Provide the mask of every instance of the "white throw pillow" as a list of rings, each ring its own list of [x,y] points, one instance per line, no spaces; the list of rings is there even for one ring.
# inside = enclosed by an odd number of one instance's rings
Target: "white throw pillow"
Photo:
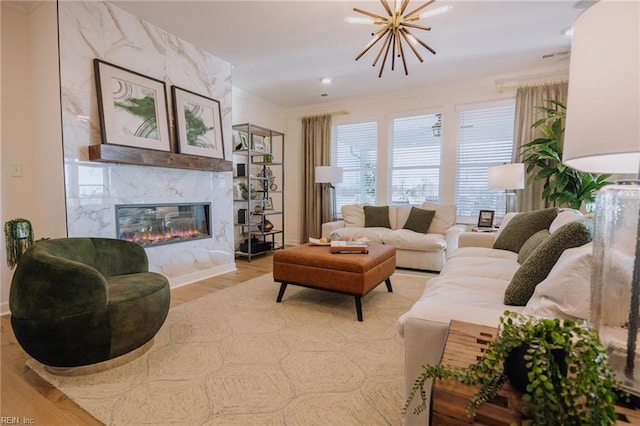
[[[345,222],[345,227],[364,227],[365,221],[364,209],[363,208],[364,205],[345,205],[341,207],[342,216]]]
[[[457,205],[442,205],[425,202],[421,208],[428,210],[435,210],[435,214],[427,233],[432,233],[443,234],[456,223]]]
[[[593,243],[589,243],[582,246],[568,249],[564,251],[546,278],[537,285],[533,295],[522,312],[524,314],[545,317],[572,319],[588,319],[590,311],[590,298],[591,272],[593,253]]]
[[[579,219],[585,217],[580,211],[573,209],[568,208],[564,208],[559,210],[558,214],[551,224],[549,228],[549,232],[553,233],[559,228],[565,224]]]

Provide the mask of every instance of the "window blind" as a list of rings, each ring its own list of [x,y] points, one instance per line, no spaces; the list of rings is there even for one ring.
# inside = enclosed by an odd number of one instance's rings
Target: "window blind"
[[[392,139],[390,143],[390,195],[392,204],[406,204],[420,205],[425,201],[438,202],[440,197],[441,146],[441,138],[438,130],[434,130],[434,125],[439,122],[440,113],[416,116],[397,118],[392,121]]]
[[[343,205],[368,203],[374,205],[376,197],[377,134],[377,133],[377,121],[337,125],[332,126],[332,164],[343,168],[343,182],[336,185],[336,209],[339,217]]]
[[[515,104],[505,106],[467,110],[458,112],[458,121],[459,125],[456,170],[456,205],[459,219],[471,223],[476,221],[480,210],[496,210],[496,217],[501,217],[505,214],[504,192],[488,189],[488,167],[512,162],[514,121],[515,117]]]

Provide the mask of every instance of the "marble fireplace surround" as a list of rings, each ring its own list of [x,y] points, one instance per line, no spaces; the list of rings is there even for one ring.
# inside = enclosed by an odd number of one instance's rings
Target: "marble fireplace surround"
[[[233,249],[232,172],[97,162],[90,160],[88,147],[101,144],[97,98],[93,70],[93,59],[97,58],[165,82],[169,111],[171,107],[170,87],[174,85],[220,101],[221,109],[225,160],[231,158],[231,65],[169,33],[105,2],[58,2],[58,21],[60,49],[60,73],[68,235],[116,238],[115,205],[210,203],[211,237],[182,243],[145,248],[149,257],[150,269],[168,277],[172,288],[235,269]],[[175,137],[172,136],[172,151],[176,152]]]

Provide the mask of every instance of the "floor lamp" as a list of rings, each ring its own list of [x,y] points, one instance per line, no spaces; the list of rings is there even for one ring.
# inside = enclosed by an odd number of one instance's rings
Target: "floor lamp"
[[[563,161],[568,166],[585,172],[604,173],[638,174],[640,164],[640,3],[601,0],[582,13],[574,22],[571,52]],[[596,197],[594,249],[591,285],[591,309],[590,318],[609,353],[609,358],[617,378],[631,395],[640,396],[640,360],[636,346],[640,320],[640,180],[618,181],[600,190]]]
[[[320,184],[327,185],[332,193],[331,220],[333,222],[336,218],[336,201],[335,184],[342,182],[343,174],[343,170],[341,167],[333,166],[317,166],[315,169],[315,182]],[[324,218],[322,218],[323,222]]]
[[[505,214],[511,212],[516,212],[517,208],[517,195],[514,190],[519,189],[523,189],[525,184],[524,163],[513,163],[489,167],[488,170],[488,185],[490,189],[504,190],[505,202]]]

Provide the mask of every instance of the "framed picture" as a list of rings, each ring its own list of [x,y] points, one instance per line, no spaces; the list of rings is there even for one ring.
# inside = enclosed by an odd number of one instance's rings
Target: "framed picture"
[[[481,227],[493,227],[493,223],[494,219],[495,211],[491,210],[480,210],[478,220],[478,224],[476,225],[480,228]]]
[[[266,199],[264,206],[264,210],[272,210],[274,209],[273,205],[273,201],[272,197],[269,197],[267,201]]]
[[[166,86],[164,82],[103,61],[96,58],[94,62],[94,68],[101,128],[102,143],[152,149],[164,151],[170,151],[170,139],[166,90]]]
[[[248,149],[247,135],[237,130],[233,132],[233,137],[234,149],[235,151],[244,150]]]
[[[264,152],[264,138],[261,136],[255,135],[251,135],[251,149],[255,151]]]
[[[178,145],[180,153],[224,159],[223,136],[221,122],[221,110],[219,101],[189,91],[172,85],[173,105],[175,114]]]

